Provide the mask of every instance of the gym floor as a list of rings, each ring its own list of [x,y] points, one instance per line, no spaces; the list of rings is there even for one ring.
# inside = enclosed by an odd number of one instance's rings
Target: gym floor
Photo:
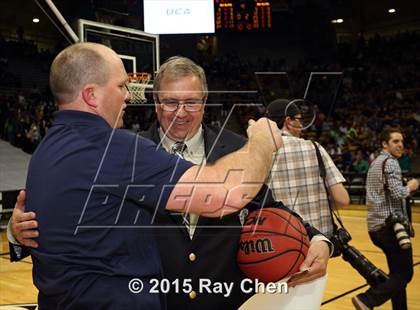
[[[9,263],[9,250],[5,231],[0,231],[0,309],[5,305],[10,305],[31,304],[36,303],[37,297],[37,291],[32,282],[32,263],[30,258],[27,258],[21,262],[15,263]],[[330,260],[328,267],[328,282],[324,294],[322,309],[329,310],[339,310],[354,309],[350,298],[367,289],[366,282],[349,264],[340,258],[335,258]],[[372,244],[368,236],[366,224],[366,211],[365,206],[357,206],[353,205],[347,209],[339,211],[344,224],[351,234],[354,239],[349,244],[355,247],[377,266],[388,273],[385,257],[381,251]],[[420,238],[418,235],[420,231],[420,206],[413,207],[413,216],[414,228],[417,232],[417,236],[412,240],[413,244],[413,251],[414,273],[413,279],[408,286],[408,307],[413,310],[420,309]],[[388,302],[379,309],[392,309],[391,303]]]

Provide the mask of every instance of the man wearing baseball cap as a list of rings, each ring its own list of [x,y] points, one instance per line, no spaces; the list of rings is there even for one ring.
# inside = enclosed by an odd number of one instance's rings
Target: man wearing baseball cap
[[[301,123],[302,112],[296,104],[297,100],[277,99],[268,104],[266,115],[269,119],[276,122],[278,127],[283,129],[283,148],[277,151],[274,158],[268,185],[272,191],[275,199],[282,202],[300,215],[329,238],[333,235],[333,225],[328,200],[330,196],[334,206],[343,207],[348,205],[350,200],[347,192],[343,185],[345,179],[337,168],[329,155],[323,147],[316,142],[299,138],[303,127]],[[319,163],[315,145],[319,149],[320,158],[323,162],[325,171],[325,184],[321,176]]]
[[[270,119],[276,122],[278,127],[282,129],[284,135],[291,136],[300,137],[303,127],[301,122],[302,118],[301,112],[298,106],[294,102],[287,99],[276,99],[269,104],[267,108],[266,115]]]

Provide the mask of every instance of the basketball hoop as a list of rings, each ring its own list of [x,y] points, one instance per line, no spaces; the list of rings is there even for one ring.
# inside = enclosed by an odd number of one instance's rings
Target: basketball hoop
[[[151,77],[151,74],[144,72],[135,72],[133,73],[128,73],[128,77],[129,81],[128,85],[128,89],[130,93],[131,97],[130,103],[137,104],[145,103],[147,100],[145,96],[145,90]]]

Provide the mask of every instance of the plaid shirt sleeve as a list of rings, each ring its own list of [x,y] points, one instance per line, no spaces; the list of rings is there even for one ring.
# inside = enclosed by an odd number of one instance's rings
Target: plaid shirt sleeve
[[[334,163],[329,155],[326,151],[323,146],[317,143],[317,145],[320,151],[322,158],[323,159],[326,171],[326,182],[328,187],[330,187],[339,183],[343,183],[346,181],[345,179]]]
[[[402,181],[402,177],[400,168],[397,160],[388,160],[385,164],[384,173],[387,180],[388,189],[392,197],[396,199],[403,199],[409,196],[409,190],[407,186],[403,186]]]
[[[369,231],[376,231],[382,227],[383,227],[387,217],[392,213],[405,214],[405,202],[403,198],[407,197],[409,194],[408,188],[402,185],[402,178],[401,171],[397,159],[394,158],[388,153],[383,150],[370,166],[367,176],[366,185],[366,203],[368,208],[367,221]],[[384,173],[382,173],[383,162],[387,159],[384,169]],[[387,185],[385,190],[385,183],[384,176],[386,179]]]

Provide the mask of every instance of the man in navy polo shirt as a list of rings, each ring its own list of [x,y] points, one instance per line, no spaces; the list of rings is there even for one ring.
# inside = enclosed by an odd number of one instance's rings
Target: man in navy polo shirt
[[[38,302],[41,309],[159,309],[165,307],[160,294],[150,294],[150,279],[160,279],[160,259],[150,226],[157,212],[168,210],[183,212],[189,211],[204,216],[214,217],[234,212],[246,205],[257,193],[270,170],[272,154],[282,143],[280,131],[268,120],[251,121],[248,130],[249,141],[243,148],[220,159],[213,164],[204,167],[196,166],[157,147],[153,142],[125,130],[115,129],[121,126],[126,101],[129,97],[126,87],[127,75],[122,62],[116,53],[103,45],[90,43],[80,43],[71,46],[62,51],[53,62],[50,75],[50,86],[59,110],[55,115],[54,123],[32,157],[28,171],[26,209],[37,213],[39,228],[38,248],[31,249],[34,282],[39,290]],[[129,284],[134,277],[144,282],[143,292],[135,294],[129,291]],[[243,173],[226,173],[238,169]],[[140,284],[132,287],[136,291]]]

